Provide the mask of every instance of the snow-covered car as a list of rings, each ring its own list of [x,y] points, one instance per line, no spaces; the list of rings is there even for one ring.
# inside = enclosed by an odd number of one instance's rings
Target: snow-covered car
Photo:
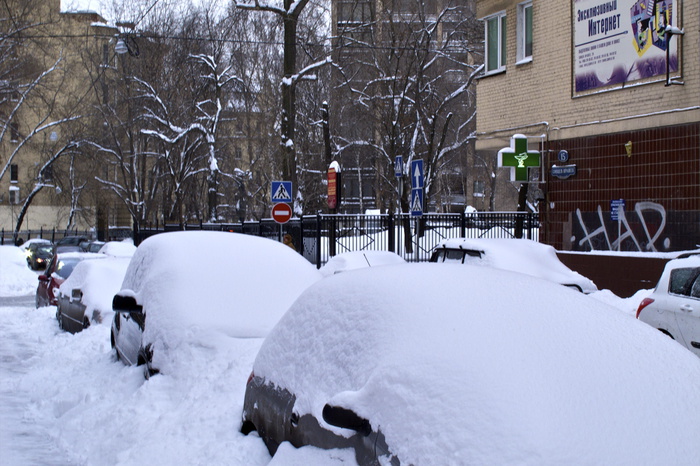
[[[76,333],[88,327],[94,322],[101,323],[104,319],[112,319],[112,298],[119,291],[129,264],[129,258],[106,257],[101,260],[89,260],[78,263],[68,278],[59,287],[56,316],[60,328],[64,329],[72,333]]]
[[[385,265],[394,265],[406,263],[403,258],[394,252],[388,251],[366,250],[368,251],[352,251],[339,254],[330,258],[326,264],[318,270],[325,276],[332,275],[338,273],[351,270],[368,267],[373,267]]]
[[[657,284],[652,293],[641,301],[636,314],[637,318],[666,334],[700,357],[700,255],[686,258],[672,260],[667,263]]]
[[[589,279],[570,269],[559,260],[553,247],[530,240],[524,239],[480,238],[454,238],[441,241],[434,249],[429,262],[448,263],[457,263],[492,267],[526,274],[549,280],[588,294],[599,290],[595,284]]]
[[[191,351],[188,347],[213,347],[218,338],[263,338],[302,291],[323,277],[313,265],[290,248],[276,241],[247,235],[222,232],[188,231],[167,233],[152,236],[139,245],[129,264],[121,289],[113,298],[114,317],[110,336],[118,358],[128,365],[146,364],[145,370],[147,377],[158,372],[173,373]]]
[[[425,263],[370,268],[325,277],[302,294],[265,339],[256,358],[246,388],[241,428],[242,433],[257,431],[273,456],[282,442],[326,449],[352,448],[359,464],[693,464],[700,456],[700,426],[695,415],[700,414],[700,361],[664,336],[604,303],[546,280],[493,268],[467,266],[453,267]]]
[[[57,305],[58,291],[60,286],[70,275],[78,263],[84,260],[97,259],[102,259],[106,256],[100,254],[81,252],[56,252],[48,264],[44,273],[38,277],[38,284],[36,292],[36,308],[44,306]]]

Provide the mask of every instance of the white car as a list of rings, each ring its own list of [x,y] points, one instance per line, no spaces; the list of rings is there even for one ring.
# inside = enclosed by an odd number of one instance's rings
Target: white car
[[[513,271],[549,280],[588,294],[599,290],[590,279],[570,269],[559,260],[553,247],[527,239],[480,238],[476,239],[453,238],[441,241],[434,249],[430,262],[478,265]]]
[[[637,318],[668,335],[700,357],[700,256],[692,256],[687,258],[671,260],[666,265],[657,285],[652,294],[642,300],[637,311]]]
[[[243,234],[207,231],[183,231],[155,235],[141,243],[132,257],[120,290],[115,294],[112,305],[115,314],[110,337],[118,358],[128,365],[145,365],[146,377],[159,372],[172,374],[201,348],[217,351],[217,342],[230,338],[263,338],[305,288],[323,278],[317,269],[299,254],[280,242]]]
[[[268,335],[258,353],[246,388],[241,429],[243,433],[257,432],[273,455],[284,441],[298,447],[353,450],[358,464],[470,465],[542,465],[696,464],[700,454],[700,360],[651,328],[590,297],[545,280],[494,268],[423,263],[368,268],[329,276],[311,286],[297,300]]]

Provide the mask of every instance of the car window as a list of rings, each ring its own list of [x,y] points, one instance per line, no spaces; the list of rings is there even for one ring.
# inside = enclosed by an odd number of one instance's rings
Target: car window
[[[691,289],[691,297],[700,299],[700,275],[698,275],[695,280]]]
[[[684,296],[690,296],[693,285],[697,278],[700,272],[700,268],[679,268],[671,271],[670,278],[669,293]]]
[[[67,260],[63,259],[58,262],[55,272],[61,277],[65,279],[69,277],[73,270],[75,266],[80,260],[74,259]]]
[[[461,263],[464,257],[464,252],[461,250],[456,250],[448,249],[446,250],[445,251],[445,261],[457,261]]]

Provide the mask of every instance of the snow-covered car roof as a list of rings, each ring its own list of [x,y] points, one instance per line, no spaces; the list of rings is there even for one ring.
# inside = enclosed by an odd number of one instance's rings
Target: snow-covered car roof
[[[99,252],[110,256],[121,257],[132,257],[136,250],[136,246],[133,244],[133,241],[109,241],[100,248]]]
[[[325,403],[351,409],[383,432],[390,450],[405,464],[688,464],[700,457],[700,425],[695,414],[700,413],[700,360],[657,331],[584,294],[526,275],[490,268],[469,266],[453,267],[427,263],[371,268],[325,278],[305,291],[265,339],[254,364],[254,374],[297,396],[293,409],[300,417],[310,412],[320,421]],[[349,436],[351,432],[324,424],[325,428]]]
[[[527,239],[501,238],[452,238],[440,242],[433,250],[448,249],[478,251],[482,253],[480,257],[464,257],[464,263],[487,266],[526,274],[542,278],[565,285],[575,285],[585,293],[597,291],[596,285],[589,279],[570,269],[559,260],[553,247]]]
[[[395,265],[407,262],[402,257],[395,253],[390,251],[383,251],[370,250],[366,251],[353,251],[339,254],[329,259],[327,263],[318,270],[325,276],[332,275],[336,273],[367,267],[373,267],[385,265]]]
[[[157,234],[140,244],[132,258],[119,294],[134,297],[147,314],[143,341],[154,345],[154,366],[167,373],[170,369],[164,347],[171,349],[183,343],[193,342],[205,345],[211,344],[212,333],[222,334],[232,337],[264,337],[304,289],[323,277],[317,269],[299,254],[280,242],[254,236],[226,232],[188,231]]]
[[[60,285],[59,294],[70,297],[73,289],[80,289],[82,293],[82,303],[86,309],[86,315],[96,309],[102,312],[112,311],[112,297],[119,291],[129,263],[129,258],[105,257],[101,260],[84,260],[77,264],[70,276]]]

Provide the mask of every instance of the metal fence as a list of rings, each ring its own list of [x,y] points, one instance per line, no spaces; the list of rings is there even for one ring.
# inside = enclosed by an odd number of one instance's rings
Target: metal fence
[[[537,213],[521,212],[479,212],[466,214],[425,214],[419,218],[408,214],[360,215],[335,215],[321,214],[291,219],[288,223],[280,225],[268,218],[260,221],[228,224],[206,224],[169,225],[142,228],[133,235],[136,245],[153,234],[184,229],[194,230],[226,231],[254,235],[281,241],[285,234],[290,234],[296,249],[312,263],[319,267],[327,262],[330,257],[344,252],[363,250],[383,250],[395,252],[411,263],[429,260],[433,249],[440,241],[450,238],[512,238],[517,236],[517,231],[522,231],[521,237],[539,241],[539,217]]]
[[[14,230],[6,230],[2,229],[0,232],[0,245],[19,245],[30,239],[39,238],[50,240],[51,242],[55,242],[67,236],[82,236],[93,237],[95,233],[89,230],[65,229],[61,230],[57,229],[50,229],[28,230],[20,231],[15,241]]]

